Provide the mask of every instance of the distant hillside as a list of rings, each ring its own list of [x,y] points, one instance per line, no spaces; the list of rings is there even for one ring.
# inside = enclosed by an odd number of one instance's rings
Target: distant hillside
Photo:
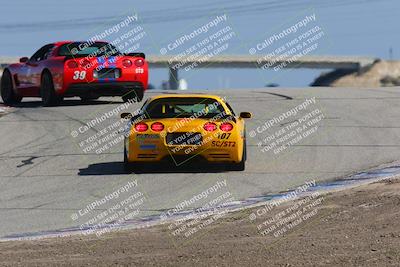
[[[376,62],[371,66],[358,72],[356,71],[340,70],[336,70],[326,73],[321,74],[310,86],[321,86],[344,87],[377,87],[396,86],[400,86],[400,61],[381,61]]]

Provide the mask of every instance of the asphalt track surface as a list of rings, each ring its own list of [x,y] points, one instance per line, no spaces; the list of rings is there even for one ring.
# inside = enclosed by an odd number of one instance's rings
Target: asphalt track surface
[[[248,142],[248,160],[245,172],[226,171],[204,167],[197,169],[197,161],[186,167],[159,169],[155,164],[152,171],[136,174],[125,174],[122,169],[123,143],[119,142],[99,155],[92,151],[85,153],[79,146],[79,142],[102,130],[101,125],[73,138],[70,133],[94,118],[122,104],[117,98],[103,98],[90,104],[83,104],[78,100],[67,100],[61,107],[42,107],[38,99],[27,99],[10,113],[0,117],[0,237],[22,233],[61,229],[83,224],[98,213],[116,204],[111,200],[90,213],[80,216],[74,220],[70,217],[94,201],[101,199],[125,185],[130,181],[137,181],[138,187],[147,197],[140,209],[139,217],[157,214],[174,207],[180,202],[190,199],[220,181],[226,180],[227,190],[238,200],[293,188],[313,179],[320,181],[331,180],[385,163],[400,160],[400,88],[366,89],[331,88],[305,88],[301,89],[259,89],[211,91],[211,93],[225,96],[236,112],[251,111],[254,117],[247,121]],[[309,107],[307,111],[319,108],[325,116],[315,132],[277,155],[270,151],[262,153],[257,144],[266,137],[265,133],[250,137],[249,132],[272,118],[288,111],[311,97],[316,97],[316,104]],[[300,118],[302,112],[269,129],[271,133]],[[110,125],[119,119],[115,116],[105,122]],[[150,91],[146,96],[163,93],[162,91]],[[193,207],[201,207],[202,201],[194,202]],[[141,105],[134,104],[128,110],[134,110]]]

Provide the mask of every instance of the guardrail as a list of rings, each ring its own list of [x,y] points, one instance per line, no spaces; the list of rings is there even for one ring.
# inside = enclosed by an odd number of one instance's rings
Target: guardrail
[[[171,89],[176,89],[178,86],[179,75],[178,74],[179,69],[189,66],[194,66],[194,68],[260,68],[265,65],[272,64],[275,66],[284,65],[284,68],[299,68],[322,69],[335,69],[358,70],[371,65],[379,58],[352,56],[304,56],[288,61],[288,58],[276,57],[266,57],[258,55],[231,55],[215,56],[204,59],[186,57],[182,58],[174,55],[169,56],[153,55],[149,55],[147,58],[150,68],[169,68],[169,84]],[[0,57],[0,68],[4,68],[7,64],[18,62],[18,57]]]

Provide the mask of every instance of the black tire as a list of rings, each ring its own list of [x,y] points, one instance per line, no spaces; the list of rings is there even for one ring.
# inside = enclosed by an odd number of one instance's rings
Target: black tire
[[[234,163],[229,166],[229,170],[236,171],[244,171],[245,169],[245,164],[247,157],[247,146],[246,139],[245,137],[243,148],[242,156],[242,160],[238,163]]]
[[[44,72],[41,79],[41,84],[40,93],[42,100],[43,106],[53,106],[57,104],[60,100],[60,97],[56,95],[55,91],[52,77],[50,73],[48,72]]]
[[[126,147],[124,147],[124,171],[129,174],[133,172],[140,172],[141,168],[139,164],[137,163],[135,163],[129,162],[126,154]]]
[[[141,102],[144,96],[144,90],[142,89],[138,89],[140,90],[132,90],[132,91],[128,93],[123,96],[122,97],[123,101],[126,102],[135,100],[135,102]]]
[[[124,168],[124,171],[128,173],[131,173],[132,172],[131,167],[128,161],[128,159],[126,153],[126,149],[124,146],[124,163],[123,161],[124,165],[123,164]]]
[[[22,99],[22,97],[15,94],[11,73],[7,70],[6,69],[3,73],[0,86],[1,86],[1,96],[3,100],[4,104],[9,105],[20,103]]]

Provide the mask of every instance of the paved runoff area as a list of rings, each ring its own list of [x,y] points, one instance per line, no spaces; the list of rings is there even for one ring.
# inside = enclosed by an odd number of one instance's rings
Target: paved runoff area
[[[248,158],[245,172],[225,171],[212,168],[197,168],[197,160],[191,160],[182,167],[161,169],[156,165],[143,173],[126,174],[123,170],[123,141],[119,113],[136,111],[142,104],[125,104],[118,98],[102,98],[89,104],[81,103],[79,99],[67,100],[59,107],[42,107],[39,99],[25,99],[20,106],[8,109],[9,113],[0,117],[0,218],[0,237],[88,225],[110,215],[112,211],[123,210],[119,205],[130,204],[135,213],[131,215],[133,219],[153,215],[168,217],[176,212],[204,206],[208,196],[216,192],[227,192],[231,200],[240,200],[282,191],[309,183],[332,180],[400,159],[400,87],[389,88],[363,88],[359,89],[339,88],[266,89],[216,90],[208,93],[224,96],[236,112],[251,111],[254,117],[246,121],[247,134]],[[166,91],[148,91],[145,97],[164,93]]]

